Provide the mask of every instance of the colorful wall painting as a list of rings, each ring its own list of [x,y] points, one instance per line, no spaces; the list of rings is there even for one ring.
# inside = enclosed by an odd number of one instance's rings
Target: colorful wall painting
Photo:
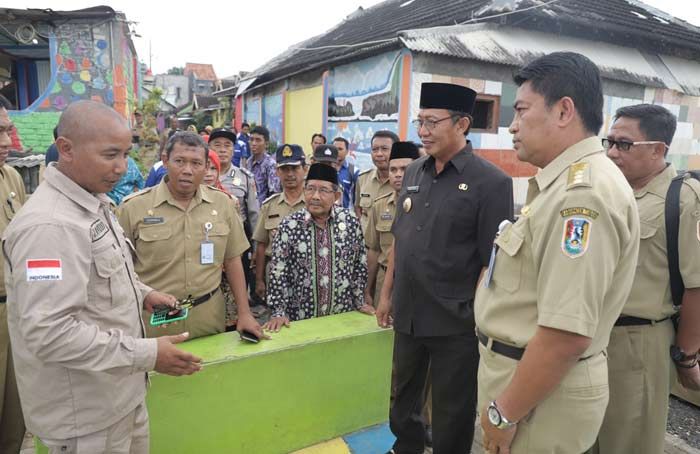
[[[278,94],[265,96],[263,99],[263,119],[262,123],[270,132],[270,144],[281,144],[284,140],[284,99],[282,93]]]

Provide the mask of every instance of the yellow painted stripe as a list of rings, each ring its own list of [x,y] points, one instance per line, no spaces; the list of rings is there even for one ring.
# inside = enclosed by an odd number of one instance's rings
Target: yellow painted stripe
[[[332,440],[297,451],[290,454],[350,454],[350,450],[346,444],[340,437],[336,439]]]

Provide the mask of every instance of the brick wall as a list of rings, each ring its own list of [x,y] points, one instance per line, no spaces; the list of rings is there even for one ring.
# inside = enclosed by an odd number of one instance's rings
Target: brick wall
[[[34,112],[30,113],[10,112],[10,116],[18,131],[19,136],[26,151],[31,149],[36,152],[45,152],[48,147],[53,143],[53,129],[56,125],[60,116],[60,112]]]

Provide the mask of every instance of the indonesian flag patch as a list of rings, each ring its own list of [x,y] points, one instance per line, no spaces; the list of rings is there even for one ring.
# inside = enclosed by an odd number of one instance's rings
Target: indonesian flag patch
[[[60,259],[32,259],[26,261],[26,270],[27,282],[46,281],[58,281],[62,280],[62,265]]]

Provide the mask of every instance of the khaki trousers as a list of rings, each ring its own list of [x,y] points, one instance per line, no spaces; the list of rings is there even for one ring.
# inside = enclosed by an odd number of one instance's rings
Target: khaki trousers
[[[49,454],[149,454],[149,429],[147,408],[144,401],[135,409],[113,425],[94,433],[66,440],[41,439],[49,449]]]
[[[603,420],[608,401],[608,382],[607,359],[604,353],[600,353],[590,358],[577,362],[567,374],[557,388],[528,415],[518,422],[518,429],[511,448],[511,454],[572,454],[583,453],[593,445]],[[483,412],[489,402],[496,398],[509,383],[517,366],[518,362],[487,349],[479,343],[480,359],[478,377],[479,388],[478,393],[479,399],[478,410]]]
[[[17,386],[11,349],[7,324],[6,305],[0,302],[0,453],[15,454],[19,453],[22,445],[25,432],[25,426]]]
[[[385,274],[385,270],[379,264],[376,278],[376,282],[374,296],[373,307],[376,308],[380,302],[381,290],[383,285]]]
[[[674,338],[674,330],[670,319],[653,325],[633,326],[621,326],[613,328],[608,349],[609,369],[610,400],[596,446],[589,452],[593,454],[615,454],[620,453],[653,454],[664,453],[664,448],[670,387],[675,372],[669,354],[669,350]]]

